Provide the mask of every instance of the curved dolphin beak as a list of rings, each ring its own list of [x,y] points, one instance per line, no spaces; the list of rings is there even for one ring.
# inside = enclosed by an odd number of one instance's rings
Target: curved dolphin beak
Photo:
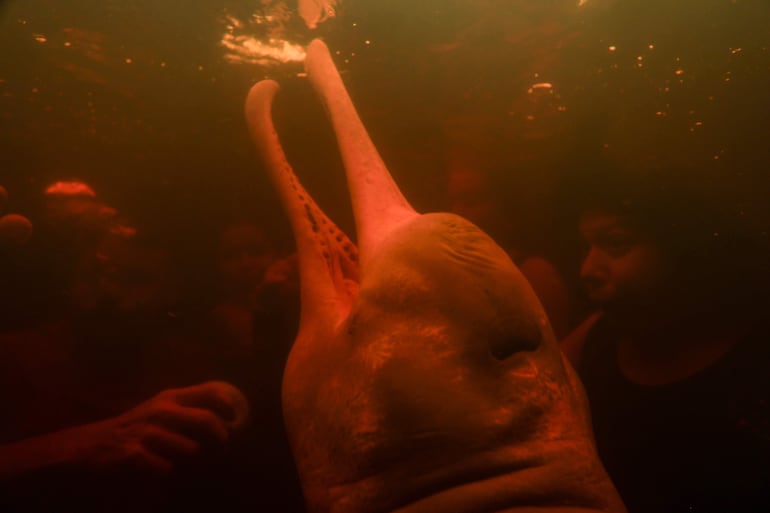
[[[359,252],[361,268],[365,267],[371,255],[388,234],[402,223],[418,215],[406,200],[392,178],[364,127],[343,84],[326,45],[321,40],[314,40],[308,47],[306,68],[310,81],[324,104],[335,131],[346,173],[357,231],[358,250],[320,209],[298,180],[286,158],[271,118],[271,106],[279,85],[271,80],[262,81],[253,86],[247,97],[245,109],[250,132],[282,201],[283,206],[291,222],[299,255],[302,313],[300,327],[310,322],[317,326],[331,319],[335,327],[345,318],[357,291]]]

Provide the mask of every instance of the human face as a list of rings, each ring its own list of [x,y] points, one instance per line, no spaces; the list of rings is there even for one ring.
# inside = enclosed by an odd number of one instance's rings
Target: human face
[[[604,308],[620,308],[627,306],[652,305],[661,294],[666,274],[666,262],[661,250],[652,240],[628,225],[620,216],[601,212],[586,212],[580,217],[579,231],[585,246],[585,250],[580,271],[581,278],[586,288],[590,300]]]

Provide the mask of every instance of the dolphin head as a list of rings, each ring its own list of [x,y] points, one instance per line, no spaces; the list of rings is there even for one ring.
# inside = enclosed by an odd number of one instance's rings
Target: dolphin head
[[[595,454],[583,390],[562,354],[536,295],[508,256],[489,236],[467,220],[449,213],[419,214],[409,205],[390,175],[359,118],[324,43],[316,39],[309,45],[306,66],[309,78],[328,111],[342,155],[356,223],[357,246],[328,219],[300,183],[286,159],[271,120],[271,103],[279,85],[269,80],[254,85],[245,103],[249,128],[291,222],[298,250],[301,279],[301,325],[285,370],[283,388],[285,422],[310,510],[364,513],[394,511],[530,511],[624,511],[623,506]]]

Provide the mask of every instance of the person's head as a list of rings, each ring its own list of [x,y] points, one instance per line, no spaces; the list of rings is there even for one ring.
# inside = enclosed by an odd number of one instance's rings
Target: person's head
[[[116,225],[99,243],[94,252],[83,256],[71,285],[70,297],[75,313],[85,317],[99,317],[112,321],[123,319],[129,322],[162,318],[174,309],[178,298],[171,255],[164,243],[147,234],[145,230],[127,225]]]
[[[716,295],[728,284],[715,268],[723,269],[727,264],[721,242],[713,238],[719,230],[716,215],[686,190],[652,177],[635,177],[609,173],[598,175],[579,191],[578,227],[584,250],[580,268],[580,275],[590,301],[608,311],[678,313],[715,307]]]
[[[117,211],[98,197],[90,185],[81,180],[55,182],[44,190],[44,215],[45,221],[52,233],[57,234],[60,239],[80,245],[90,245],[101,239],[114,224],[117,217]]]
[[[637,307],[653,304],[664,289],[667,281],[670,277],[672,263],[670,255],[654,235],[635,224],[621,213],[596,207],[582,211],[579,220],[579,232],[584,245],[584,253],[580,268],[580,276],[590,300],[595,304],[607,309]]]
[[[25,246],[32,236],[33,228],[31,221],[27,218],[19,214],[5,212],[8,196],[7,192],[4,187],[0,184],[0,255],[6,250],[12,248],[19,248]]]

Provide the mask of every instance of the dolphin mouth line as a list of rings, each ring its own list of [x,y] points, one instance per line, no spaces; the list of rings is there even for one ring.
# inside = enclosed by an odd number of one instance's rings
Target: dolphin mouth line
[[[461,461],[437,471],[419,476],[409,476],[413,484],[408,491],[396,498],[372,497],[372,502],[378,504],[372,513],[387,513],[421,511],[434,511],[432,504],[454,503],[452,496],[468,493],[480,497],[468,511],[475,513],[492,513],[510,511],[511,505],[515,504],[517,508],[536,508],[562,506],[566,508],[591,508],[597,506],[591,500],[567,493],[556,493],[552,490],[540,490],[535,493],[529,484],[532,479],[542,479],[548,472],[544,456],[534,455],[517,461],[494,463],[479,461],[470,469],[461,469],[469,463]],[[348,488],[354,489],[367,488],[370,480],[389,479],[381,474],[371,474],[355,481],[330,487],[331,496],[344,497],[348,495]],[[536,475],[542,468],[543,476]]]

